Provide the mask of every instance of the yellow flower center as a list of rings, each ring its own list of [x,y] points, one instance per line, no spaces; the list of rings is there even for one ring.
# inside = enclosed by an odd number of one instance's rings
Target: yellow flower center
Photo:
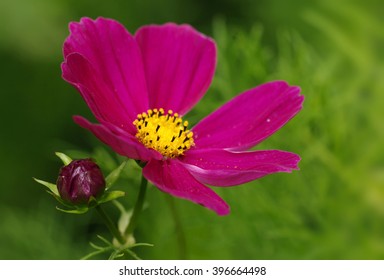
[[[162,108],[158,109],[153,109],[138,115],[136,120],[133,123],[137,129],[136,138],[148,148],[152,148],[162,154],[166,158],[174,158],[182,155],[194,145],[193,132],[187,129],[188,125],[188,121],[183,121],[179,115],[171,110],[170,109],[166,115]]]

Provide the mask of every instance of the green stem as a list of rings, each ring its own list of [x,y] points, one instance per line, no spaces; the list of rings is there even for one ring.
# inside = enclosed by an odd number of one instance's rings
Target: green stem
[[[126,243],[126,239],[123,237],[121,233],[101,206],[102,205],[98,205],[95,207],[98,213],[112,234],[118,241],[120,244],[124,244]]]
[[[180,218],[179,211],[177,211],[177,208],[174,197],[170,196],[171,195],[166,195],[168,202],[172,215],[175,225],[176,234],[178,243],[179,255],[179,259],[186,259],[187,257],[187,251],[186,240],[183,226]]]
[[[139,193],[137,199],[129,224],[125,232],[125,236],[127,237],[132,234],[137,224],[138,220],[138,219],[143,208],[144,201],[146,192],[147,186],[148,181],[142,176]]]

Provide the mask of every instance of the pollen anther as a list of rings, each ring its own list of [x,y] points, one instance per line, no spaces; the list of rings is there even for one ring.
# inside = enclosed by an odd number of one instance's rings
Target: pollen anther
[[[161,153],[166,158],[174,158],[182,155],[194,145],[193,132],[187,129],[188,125],[188,121],[183,121],[180,115],[170,110],[165,114],[165,110],[161,108],[159,109],[150,109],[142,113],[137,115],[137,119],[133,123],[137,128],[136,138],[148,148],[151,148]]]

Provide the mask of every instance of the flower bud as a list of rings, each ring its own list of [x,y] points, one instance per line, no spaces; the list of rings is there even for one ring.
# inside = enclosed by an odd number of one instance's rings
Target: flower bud
[[[61,198],[65,201],[74,204],[87,204],[91,196],[96,198],[102,194],[106,185],[104,177],[98,165],[90,159],[82,159],[80,160],[74,160],[69,164],[61,168],[59,174],[57,181],[57,188]]]

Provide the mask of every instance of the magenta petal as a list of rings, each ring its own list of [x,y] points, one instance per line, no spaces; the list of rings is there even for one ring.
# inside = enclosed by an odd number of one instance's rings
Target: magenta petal
[[[202,150],[191,150],[183,160],[185,166],[197,180],[203,183],[216,186],[230,186],[239,185],[262,177],[277,172],[290,172],[295,169],[298,169],[299,156],[293,153],[275,150],[261,151],[237,152],[233,152],[224,150],[210,149]]]
[[[63,49],[65,60],[62,67],[63,71],[63,78],[80,90],[80,86],[88,89],[86,101],[93,99],[93,108],[105,106],[104,102],[109,98],[108,107],[104,110],[118,111],[118,114],[124,114],[128,117],[128,121],[132,122],[136,117],[138,113],[142,113],[148,109],[148,100],[146,84],[140,50],[133,36],[119,23],[113,20],[101,18],[94,20],[87,18],[82,18],[80,22],[73,22],[69,25],[70,33],[64,44],[64,49]],[[79,55],[73,57],[74,52]],[[83,97],[86,95],[82,92]]]
[[[100,122],[105,121],[119,126],[121,125],[134,127],[133,126],[131,118],[132,118],[124,106],[115,98],[109,98],[114,95],[111,89],[102,79],[100,79],[96,69],[81,55],[77,53],[73,53],[67,56],[66,62],[62,64],[63,78],[71,83],[79,91],[94,115]]]
[[[237,152],[217,149],[191,149],[181,161],[184,165],[197,180],[205,184],[217,186],[230,186],[239,185],[276,172],[290,172],[295,169],[298,169],[299,156],[293,153],[276,150]]]
[[[210,84],[214,74],[216,63],[216,47],[214,41],[200,33],[188,25],[178,25],[171,23],[159,26],[153,25],[140,28],[135,35],[137,41],[143,54],[143,59],[149,94],[149,104],[151,108],[164,108],[166,111],[170,109],[182,115],[189,111],[202,97]]]
[[[115,152],[119,154],[130,158],[139,160],[143,161],[147,161],[151,159],[161,159],[162,155],[155,151],[150,149],[145,148],[141,143],[139,143],[135,137],[123,130],[106,123],[104,124],[93,124],[84,118],[80,116],[74,116],[74,121],[79,125],[84,128],[89,130],[98,138],[107,145],[111,147]]]
[[[158,161],[152,160],[144,167],[143,174],[149,181],[161,190],[177,197],[189,200],[202,205],[214,211],[219,215],[225,215],[229,213],[229,207],[214,191],[200,183],[185,169],[181,163],[176,160]]]
[[[217,110],[198,123],[193,129],[196,147],[200,148],[227,148],[235,150],[247,149],[254,146],[272,134],[280,128],[300,111],[304,98],[300,93],[300,88],[296,86],[289,86],[285,81],[274,81],[259,86],[244,92],[225,104]]]

